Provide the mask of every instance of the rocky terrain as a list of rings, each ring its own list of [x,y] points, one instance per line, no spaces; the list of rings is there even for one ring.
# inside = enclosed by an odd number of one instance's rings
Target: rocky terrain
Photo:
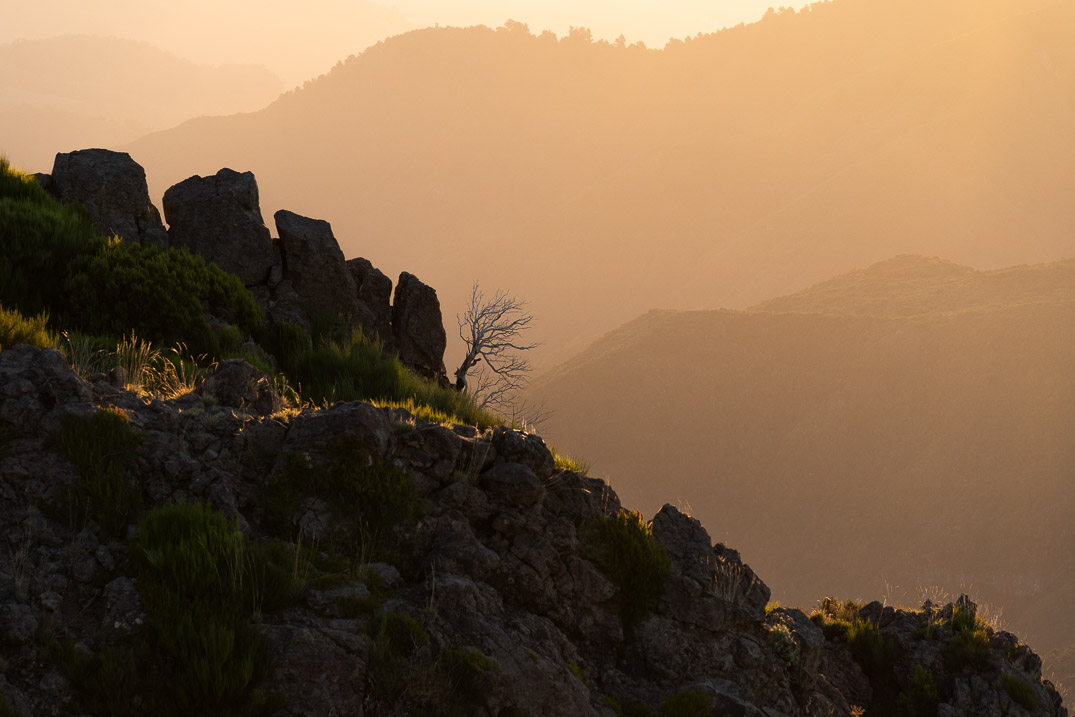
[[[861,607],[830,601],[812,619],[796,608],[767,607],[769,590],[731,547],[712,543],[703,525],[668,504],[636,533],[647,548],[618,564],[607,555],[630,544],[603,537],[600,525],[632,523],[607,483],[556,467],[553,456],[537,436],[501,427],[481,434],[469,426],[426,424],[403,410],[356,402],[319,410],[283,411],[266,378],[241,361],[225,362],[198,391],[166,401],[129,391],[102,374],[83,381],[57,351],[22,346],[0,352],[0,499],[7,550],[0,557],[3,670],[0,685],[10,715],[122,714],[115,704],[91,703],[86,681],[56,654],[59,643],[85,664],[154,624],[140,550],[147,519],[136,516],[176,501],[200,501],[238,525],[250,544],[314,545],[314,555],[347,544],[348,513],[337,511],[318,481],[346,469],[357,481],[375,481],[377,465],[400,473],[413,491],[416,518],[384,525],[393,564],[370,562],[368,532],[330,586],[307,581],[288,599],[254,613],[250,625],[270,653],[266,713],[301,715],[421,714],[566,715],[660,714],[803,715],[897,714],[978,715],[1067,715],[1052,685],[1041,678],[1039,658],[1014,636],[982,624],[969,601],[911,611],[873,603]],[[122,464],[122,484],[136,493],[139,505],[110,533],[107,515],[75,509],[91,470],[82,454],[123,454],[103,431],[72,450],[72,428],[101,414],[120,415],[132,447]],[[633,597],[652,588],[632,580],[629,565],[651,554],[667,564],[657,572],[654,602],[638,604]],[[386,623],[408,626],[401,644],[385,641]],[[131,713],[140,713],[137,689],[123,696]]]

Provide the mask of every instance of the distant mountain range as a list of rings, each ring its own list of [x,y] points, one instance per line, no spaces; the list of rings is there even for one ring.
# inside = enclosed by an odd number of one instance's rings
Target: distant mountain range
[[[721,539],[733,544],[769,575],[775,598],[810,606],[827,591],[850,597],[886,591],[891,601],[918,603],[934,585],[954,594],[964,589],[1003,612],[1003,623],[1050,648],[1075,643],[1075,624],[1068,612],[1075,599],[1075,440],[1075,260],[981,272],[936,259],[904,256],[836,277],[797,294],[765,302],[747,311],[651,312],[603,336],[582,353],[538,380],[531,394],[553,412],[543,432],[562,449],[592,462],[596,474],[614,476],[617,492],[646,512],[677,496]]]
[[[568,355],[592,337],[656,306],[680,309],[738,307],[794,291],[843,271],[902,253],[942,255],[980,269],[1075,255],[1075,134],[1075,4],[1051,0],[838,0],[769,14],[761,21],[652,50],[593,41],[584,29],[560,38],[512,22],[502,28],[428,29],[390,38],[255,114],[195,120],[126,146],[146,167],[155,197],[174,182],[226,166],[256,173],[267,212],[283,207],[331,220],[347,256],[366,255],[391,276],[406,266],[439,290],[448,316],[462,309],[474,278],[530,299],[540,340]]]
[[[66,36],[43,40],[21,41],[0,45],[0,149],[14,164],[36,171],[50,171],[56,153],[96,146],[112,146],[129,142],[149,132],[168,128],[194,116],[254,111],[270,103],[283,90],[281,80],[263,67],[247,65],[201,66],[141,42],[111,37]]]

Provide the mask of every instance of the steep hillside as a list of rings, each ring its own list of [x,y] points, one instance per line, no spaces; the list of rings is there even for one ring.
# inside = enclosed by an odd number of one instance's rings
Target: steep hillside
[[[11,551],[0,557],[3,662],[0,708],[7,715],[431,715],[564,716],[654,715],[850,717],[855,714],[984,714],[1068,717],[1058,693],[1041,675],[1041,660],[1014,635],[988,626],[968,597],[911,610],[830,600],[813,614],[767,604],[770,590],[733,548],[714,544],[700,523],[668,504],[651,520],[621,509],[618,497],[603,481],[560,469],[539,437],[500,427],[482,434],[470,426],[428,424],[404,410],[353,402],[323,408],[272,412],[281,400],[261,401],[273,388],[241,361],[226,362],[193,392],[167,399],[118,387],[102,374],[85,382],[57,351],[21,346],[0,351],[0,497]]]
[[[14,163],[38,171],[48,171],[56,152],[95,146],[118,146],[152,131],[168,128],[193,117],[254,111],[270,103],[283,90],[280,79],[264,68],[247,65],[201,66],[136,40],[80,35],[0,44],[0,150]]]
[[[1070,291],[1073,261],[981,273],[935,260],[901,258],[825,282],[802,294],[762,304],[770,311],[651,312],[607,335],[536,383],[532,394],[554,412],[545,432],[555,443],[591,460],[597,473],[612,475],[623,498],[648,510],[673,496],[682,500],[722,538],[738,546],[769,576],[777,598],[808,605],[829,591],[860,596],[888,589],[893,600],[914,601],[917,590],[939,586],[952,594],[967,585],[1004,615],[1004,622],[1053,647],[1075,642],[1075,626],[1063,609],[1075,599],[1072,558],[1075,452],[1069,434],[1075,418],[1075,304]]]
[[[1071,134],[1075,101],[1075,8],[1069,2],[837,0],[655,50],[592,42],[583,30],[560,39],[512,23],[503,28],[431,29],[395,37],[366,51],[257,114],[197,120],[129,146],[155,180],[154,195],[183,178],[228,166],[256,172],[269,210],[286,205],[311,215],[333,216],[345,254],[361,253],[368,242],[392,244],[387,271],[410,266],[440,288],[448,308],[461,307],[475,277],[530,298],[546,346],[561,348],[617,325],[657,305],[685,309],[746,306],[899,253],[937,254],[980,268],[1053,260],[1075,253]]]

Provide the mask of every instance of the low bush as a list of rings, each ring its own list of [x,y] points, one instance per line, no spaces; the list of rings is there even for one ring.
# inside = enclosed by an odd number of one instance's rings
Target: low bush
[[[602,699],[602,704],[611,709],[620,717],[652,717],[656,714],[652,708],[646,703],[629,696],[607,696]]]
[[[650,524],[636,511],[622,511],[616,515],[597,517],[589,530],[587,550],[588,555],[619,589],[618,595],[621,620],[626,628],[634,626],[648,613],[656,608],[665,580],[673,571],[671,560],[663,546],[654,538]]]
[[[989,643],[990,631],[987,625],[977,617],[975,609],[969,605],[956,605],[953,610],[951,625],[953,634],[946,648],[946,659],[949,667],[955,672],[968,667],[980,670],[986,667],[990,652]]]
[[[416,620],[404,612],[387,611],[373,621],[369,628],[371,642],[368,674],[368,685],[372,694],[383,700],[391,702],[401,698],[407,685],[407,676],[415,667],[408,660],[416,651],[429,643],[429,635]]]
[[[1021,676],[1013,674],[1003,674],[1000,679],[1000,684],[1005,690],[1008,695],[1013,701],[1029,711],[1033,711],[1037,705],[1033,689],[1029,682]]]
[[[856,618],[851,624],[847,632],[847,641],[853,657],[868,676],[879,676],[891,669],[894,656],[894,649],[890,640],[883,635],[877,625],[866,620]]]
[[[266,699],[254,689],[269,675],[269,652],[259,634],[250,626],[249,619],[259,595],[265,595],[265,583],[258,585],[259,570],[252,570],[247,542],[236,524],[201,503],[180,503],[160,507],[143,516],[131,550],[139,565],[138,581],[144,609],[149,619],[144,631],[147,651],[158,663],[151,692],[160,699],[155,714],[255,714],[266,706]]]
[[[283,474],[265,488],[261,505],[264,526],[283,539],[293,537],[292,513],[303,498],[311,496],[324,500],[331,511],[336,529],[322,538],[321,549],[333,553],[351,553],[357,560],[361,555],[368,559],[391,559],[396,546],[395,526],[409,526],[420,516],[420,505],[414,484],[403,470],[390,461],[373,457],[365,446],[340,440],[328,447],[329,465],[322,469],[314,470],[302,455],[287,456]]]
[[[683,690],[667,698],[659,704],[658,713],[659,717],[702,717],[713,713],[714,706],[712,696],[704,689],[696,687]]]
[[[852,624],[857,618],[857,614],[862,606],[852,600],[841,601],[832,597],[824,597],[816,610],[811,613],[810,618],[812,622],[821,627],[827,639],[846,638]]]
[[[133,484],[126,467],[135,456],[141,437],[129,424],[129,418],[120,410],[104,408],[87,415],[65,414],[61,420],[61,430],[58,440],[60,451],[75,468],[76,479],[67,496],[70,521],[73,529],[80,530],[90,520],[94,520],[109,536],[125,537],[128,524],[136,517],[142,503],[141,490]]]
[[[453,645],[446,645],[440,652],[438,659],[438,667],[447,678],[451,686],[451,692],[462,701],[479,701],[482,695],[481,677],[485,674],[499,672],[500,668],[498,663],[475,648],[460,648]]]
[[[253,333],[263,322],[262,314],[252,296],[237,278],[184,249],[163,250],[128,242],[110,241],[93,254],[73,261],[64,284],[65,301],[60,304],[73,326],[89,333],[119,335],[134,332],[151,341],[169,344],[184,342],[195,352],[218,356],[238,349],[240,336]],[[235,324],[239,330],[222,327],[214,330],[204,318],[207,312],[226,322]]]
[[[907,692],[901,692],[897,700],[897,717],[937,717],[937,707],[940,701],[938,689],[932,675],[921,665],[915,665],[911,686]]]

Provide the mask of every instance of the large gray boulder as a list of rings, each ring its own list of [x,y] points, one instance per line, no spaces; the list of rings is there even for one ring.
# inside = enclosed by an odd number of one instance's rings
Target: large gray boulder
[[[355,315],[357,298],[355,284],[342,252],[327,221],[308,218],[286,210],[279,210],[274,216],[278,233],[284,279],[290,282],[298,297],[300,305],[308,312],[329,312],[345,315]]]
[[[356,316],[366,338],[378,338],[388,352],[395,352],[395,345],[391,324],[392,318],[391,300],[392,296],[392,280],[375,267],[367,259],[359,257],[347,261],[347,265],[357,291]]]
[[[160,213],[150,200],[145,171],[129,154],[102,149],[85,149],[56,155],[51,178],[43,183],[61,202],[80,202],[88,208],[97,231],[108,236],[117,235],[126,240],[149,245],[168,246],[168,235],[161,221]]]
[[[411,273],[402,272],[396,286],[392,311],[392,326],[399,356],[402,363],[422,376],[447,383],[443,358],[446,345],[446,337],[438,298],[435,290],[422,282]]]
[[[247,287],[265,283],[275,262],[275,253],[269,230],[264,224],[260,210],[258,188],[254,175],[250,172],[241,173],[226,168],[209,177],[193,176],[165,191],[163,202],[171,245],[186,248],[238,276]]]

